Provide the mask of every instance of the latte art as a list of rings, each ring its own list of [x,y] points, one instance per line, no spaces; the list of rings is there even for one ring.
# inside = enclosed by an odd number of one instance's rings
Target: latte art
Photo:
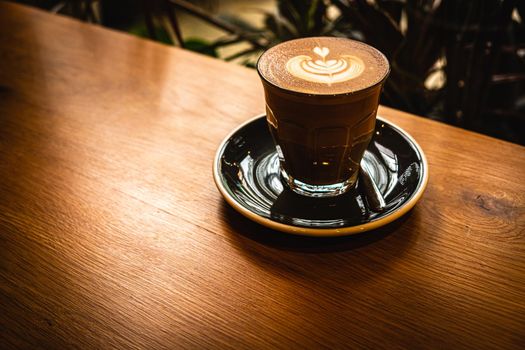
[[[317,95],[335,95],[352,93],[375,86],[385,79],[389,71],[388,61],[384,55],[376,49],[364,43],[345,38],[327,37],[310,37],[286,41],[275,46],[263,53],[259,59],[257,65],[258,72],[265,85],[266,82],[279,89],[296,93],[301,93]]]
[[[330,51],[327,47],[317,47],[312,50],[321,59],[314,59],[310,56],[303,55],[295,56],[287,61],[286,68],[289,73],[298,78],[312,82],[319,83],[325,83],[329,85],[333,83],[343,82],[358,77],[363,73],[365,66],[364,62],[358,57],[350,55],[341,55],[339,59],[326,59]]]

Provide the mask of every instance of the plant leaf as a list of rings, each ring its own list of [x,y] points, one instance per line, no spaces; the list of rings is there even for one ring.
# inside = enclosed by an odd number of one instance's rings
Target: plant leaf
[[[207,55],[213,57],[217,58],[218,56],[216,49],[213,44],[203,39],[197,38],[190,38],[184,41],[184,47],[187,49]]]

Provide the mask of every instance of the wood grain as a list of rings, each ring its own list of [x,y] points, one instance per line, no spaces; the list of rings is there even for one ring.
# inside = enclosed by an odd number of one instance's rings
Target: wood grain
[[[430,180],[426,193],[409,215],[384,229],[354,237],[327,239],[291,237],[249,222],[226,205],[213,184],[211,168],[214,151],[224,136],[241,122],[263,111],[262,88],[254,71],[18,5],[0,2],[0,348],[125,348],[129,349],[226,348],[245,349],[366,348],[519,349],[525,347],[525,148],[387,108],[380,108],[380,114],[409,131],[424,148],[430,164]]]

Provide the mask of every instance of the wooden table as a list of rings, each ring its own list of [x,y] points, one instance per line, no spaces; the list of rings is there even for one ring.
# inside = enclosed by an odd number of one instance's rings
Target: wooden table
[[[296,238],[252,223],[227,206],[212,181],[212,158],[222,138],[240,123],[263,111],[262,86],[253,70],[21,6],[0,1],[0,348],[121,348],[176,349],[183,348],[288,349],[321,348],[524,348],[525,338],[525,148],[387,108],[380,108],[380,114],[409,131],[424,148],[430,164],[430,181],[425,195],[408,216],[386,228],[357,236],[334,239]]]

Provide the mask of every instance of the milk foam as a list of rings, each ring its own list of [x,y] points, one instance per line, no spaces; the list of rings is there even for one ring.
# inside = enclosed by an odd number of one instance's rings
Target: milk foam
[[[257,69],[264,82],[282,89],[295,92],[317,95],[335,95],[352,93],[370,88],[384,81],[390,71],[388,61],[384,55],[376,49],[364,43],[345,38],[325,37],[310,37],[283,42],[267,50],[258,61]]]

